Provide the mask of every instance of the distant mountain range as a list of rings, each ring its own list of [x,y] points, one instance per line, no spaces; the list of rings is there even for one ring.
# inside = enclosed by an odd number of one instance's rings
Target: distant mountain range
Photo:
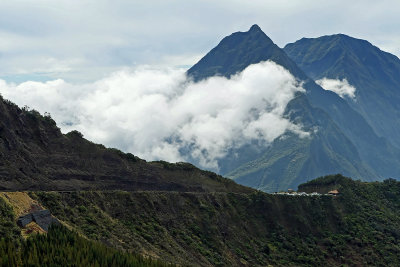
[[[381,180],[389,177],[400,178],[399,122],[400,101],[400,61],[397,57],[382,51],[365,41],[356,39],[343,35],[328,36],[314,39],[303,39],[293,44],[289,44],[283,49],[279,48],[257,25],[253,25],[248,32],[237,32],[226,37],[194,66],[188,70],[187,74],[197,81],[214,76],[222,76],[229,77],[243,70],[249,65],[269,60],[281,65],[300,81],[304,83],[305,93],[299,93],[287,106],[286,117],[302,125],[304,129],[313,132],[310,138],[302,139],[293,134],[287,133],[284,138],[278,138],[268,146],[249,144],[229,153],[225,158],[219,160],[221,173],[242,184],[266,191],[276,191],[289,188],[295,188],[298,184],[322,175],[339,173],[363,180]],[[325,90],[315,82],[323,78],[347,80],[356,89],[355,98],[343,98],[331,91]]]

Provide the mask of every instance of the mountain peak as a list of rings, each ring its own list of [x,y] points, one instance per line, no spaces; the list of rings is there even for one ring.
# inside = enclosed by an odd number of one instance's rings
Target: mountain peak
[[[300,45],[306,44],[307,46],[311,43],[318,44],[320,48],[320,46],[327,45],[324,49],[330,49],[334,47],[339,47],[349,49],[354,49],[370,47],[369,48],[375,47],[371,43],[365,40],[356,38],[342,33],[337,33],[339,34],[325,35],[320,37],[314,38],[303,38],[299,40],[294,43],[290,43],[285,46],[284,50],[287,52],[291,52],[292,47],[297,47]]]
[[[389,53],[382,51],[377,47],[365,40],[356,38],[343,34],[335,34],[333,35],[327,35],[316,38],[304,38],[294,43],[287,44],[284,49],[287,54],[313,79],[320,79],[324,77],[335,78],[346,78],[350,82],[356,82],[362,79],[367,80],[372,78],[382,80],[396,82],[400,71],[400,60],[395,56]],[[377,66],[381,68],[377,71]]]
[[[336,33],[338,34],[327,35],[325,36],[329,38],[333,38],[348,39],[357,39],[355,38],[350,36],[342,33]]]
[[[400,142],[398,137],[400,133],[399,111],[400,93],[399,95],[400,81],[400,59],[393,55],[383,51],[366,40],[359,39],[342,34],[336,34],[336,35],[324,36],[318,38],[304,39],[287,45],[284,49],[288,56],[291,57],[306,74],[315,80],[318,80],[323,78],[347,80],[352,86],[356,88],[356,95],[357,101],[346,100],[351,106],[362,114],[373,128],[378,135],[386,137],[394,144],[400,147]]]
[[[197,63],[187,71],[188,76],[192,77],[195,82],[213,76],[222,76],[229,77],[243,70],[249,65],[259,63],[263,61],[271,60],[284,67],[291,70],[296,68],[295,65],[279,47],[264,33],[258,25],[254,24],[247,32],[236,32],[222,39],[222,41]]]
[[[254,24],[254,26],[253,24],[249,30],[249,32],[263,32],[260,27],[256,24]]]

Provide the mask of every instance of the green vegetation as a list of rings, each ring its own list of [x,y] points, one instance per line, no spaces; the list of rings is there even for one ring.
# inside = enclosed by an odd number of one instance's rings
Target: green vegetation
[[[14,219],[14,214],[12,208],[6,204],[6,203],[0,196],[0,266],[16,266],[19,261],[17,254],[17,246],[19,245],[20,231],[16,225]]]
[[[271,195],[260,192],[242,193],[125,192],[121,191],[43,192],[31,192],[30,196],[36,199],[76,232],[72,232],[62,227],[51,228],[47,235],[33,236],[26,241],[21,240],[11,209],[0,198],[1,223],[0,260],[6,267],[8,262],[22,265],[71,264],[77,266],[79,262],[94,266],[125,266],[142,262],[146,267],[163,263],[151,259],[183,265],[198,266],[237,266],[241,265],[258,266],[400,266],[400,182],[390,179],[380,182],[368,182],[354,181],[339,174],[316,179],[300,186],[300,191],[325,193],[336,188],[340,192],[339,196],[301,196]],[[77,255],[75,264],[69,255]],[[133,255],[122,251],[136,252]]]
[[[400,182],[392,180],[370,183],[355,181],[339,175],[320,178],[300,186],[303,191],[322,191],[337,189],[341,192],[339,196],[298,196],[270,195],[260,192],[246,194],[230,193],[132,192],[112,191],[108,192],[64,192],[60,193],[38,192],[32,194],[55,215],[89,238],[105,242],[113,247],[136,251],[141,254],[154,256],[168,262],[201,266],[237,266],[243,264],[254,266],[341,266],[351,265],[400,266]]]
[[[63,226],[54,226],[50,227],[48,234],[42,235],[34,235],[21,243],[21,249],[16,249],[14,242],[9,239],[4,239],[0,240],[0,263],[4,266],[135,266],[144,266],[148,267],[157,266],[171,266],[156,260],[146,259],[140,255],[136,255],[110,248],[100,243],[87,240],[76,233],[71,232]]]
[[[23,241],[15,221],[15,215],[7,203],[0,198],[0,264],[7,266],[63,265],[122,266],[147,266],[164,265],[160,261],[182,265],[203,266],[400,266],[400,183],[390,178],[382,183],[354,181],[340,175],[322,177],[299,186],[300,191],[325,193],[334,189],[340,190],[339,196],[304,196],[270,195],[241,186],[214,173],[200,170],[187,163],[148,162],[115,149],[109,149],[84,139],[81,133],[74,131],[63,135],[49,115],[42,116],[37,111],[19,107],[0,97],[0,190],[38,190],[29,194],[73,231],[60,227],[51,228],[47,235],[35,235]],[[225,39],[187,73],[196,81],[215,75],[231,76],[251,64],[267,60],[273,60],[288,70],[297,78],[304,81],[305,94],[300,93],[288,104],[285,116],[311,134],[309,138],[299,138],[294,134],[286,134],[267,147],[256,143],[231,151],[220,163],[222,173],[228,173],[239,182],[265,190],[273,191],[298,185],[307,177],[314,177],[326,173],[343,173],[366,180],[381,176],[397,176],[400,169],[400,152],[396,147],[377,135],[369,125],[371,121],[381,124],[384,118],[374,107],[379,106],[392,113],[383,126],[371,124],[377,132],[391,130],[391,138],[398,142],[398,133],[391,125],[400,115],[391,109],[386,109],[387,99],[369,97],[371,103],[360,98],[350,103],[319,87],[300,70],[292,60],[264,34],[255,24],[248,33],[235,33]],[[326,66],[337,66],[332,78],[349,66],[363,66],[347,59],[348,46],[340,57],[333,54],[332,58],[345,66],[325,62]],[[383,84],[361,78],[369,83],[369,87],[355,86],[376,91],[392,100],[392,108],[399,102],[390,91],[377,90]],[[399,85],[388,81],[398,79],[398,72],[380,77],[394,88]],[[323,49],[322,54],[310,53],[312,63],[329,50]],[[367,78],[362,72],[354,72],[355,76]],[[385,63],[400,64],[392,58]],[[374,70],[366,76],[373,78]]]
[[[15,216],[11,206],[6,204],[6,203],[0,196],[0,238],[5,237],[9,239],[14,240],[18,239],[20,232],[19,228],[16,225],[14,220]]]
[[[7,205],[4,200],[0,197],[0,266],[150,266],[173,266],[150,258],[145,258],[138,254],[134,254],[111,248],[99,242],[91,241],[69,230],[63,226],[57,225],[53,225],[45,235],[34,235],[25,240],[21,238],[20,229],[16,224],[15,217],[11,207]],[[84,206],[78,208],[83,212],[86,210]]]

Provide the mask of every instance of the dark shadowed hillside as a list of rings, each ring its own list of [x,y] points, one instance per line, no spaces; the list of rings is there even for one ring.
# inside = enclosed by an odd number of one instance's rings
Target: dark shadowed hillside
[[[197,63],[186,72],[196,81],[215,76],[222,76],[229,77],[243,70],[251,64],[253,64],[268,60],[271,60],[289,69],[296,69],[295,63],[286,56],[282,51],[261,29],[258,25],[253,25],[248,32],[237,32],[226,37],[214,48]],[[294,74],[304,79],[306,77],[300,70]]]
[[[6,100],[0,99],[0,190],[75,190],[101,189],[140,190],[195,191],[249,192],[251,190],[213,173],[200,170],[189,164],[185,163],[172,164],[164,162],[147,162],[136,157],[131,154],[125,154],[115,149],[108,149],[101,145],[95,144],[83,138],[79,132],[71,132],[65,135],[61,133],[55,123],[50,117],[42,116],[37,112],[25,110]]]

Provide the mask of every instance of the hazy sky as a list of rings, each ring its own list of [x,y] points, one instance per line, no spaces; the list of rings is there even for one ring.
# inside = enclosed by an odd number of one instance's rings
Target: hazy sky
[[[141,65],[154,65],[174,67],[180,66],[184,68],[193,64],[203,55],[216,45],[224,36],[236,31],[247,31],[252,24],[257,24],[281,47],[302,37],[315,37],[328,34],[341,33],[368,40],[382,49],[400,56],[400,0],[373,1],[367,0],[359,1],[337,0],[333,1],[315,0],[281,0],[277,1],[261,0],[244,1],[228,0],[213,1],[209,0],[194,1],[182,0],[169,1],[163,0],[132,1],[116,0],[1,0],[0,5],[0,79],[17,83],[29,80],[45,81],[60,78],[72,83],[93,82],[123,68]]]

